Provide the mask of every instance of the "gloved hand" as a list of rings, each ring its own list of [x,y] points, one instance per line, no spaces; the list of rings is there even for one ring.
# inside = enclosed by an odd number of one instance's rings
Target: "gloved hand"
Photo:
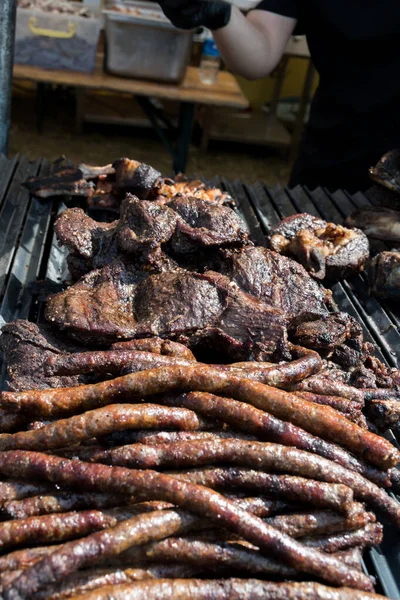
[[[198,0],[159,0],[159,3],[166,17],[177,27],[181,29],[194,29],[200,27],[205,27],[211,30],[217,30],[227,25],[230,19],[231,13],[231,6],[224,2],[217,1],[213,2]]]

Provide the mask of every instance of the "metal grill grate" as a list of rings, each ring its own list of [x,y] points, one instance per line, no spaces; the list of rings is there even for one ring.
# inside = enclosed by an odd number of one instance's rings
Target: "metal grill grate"
[[[60,290],[63,282],[68,276],[65,260],[66,251],[58,246],[54,237],[52,225],[57,214],[66,207],[59,201],[41,201],[31,197],[21,184],[27,177],[50,172],[50,166],[47,160],[28,161],[25,157],[15,157],[9,161],[0,155],[0,324],[19,318],[27,318],[33,321],[41,321],[43,317],[44,298],[49,292]],[[322,189],[312,191],[298,187],[290,191],[279,187],[268,188],[259,183],[251,185],[237,181],[230,182],[216,177],[210,183],[226,189],[237,200],[238,210],[246,220],[253,242],[265,246],[265,238],[271,227],[284,217],[300,212],[306,212],[340,224],[354,208],[371,205],[369,201],[362,193],[351,196],[341,190],[331,194]],[[400,366],[400,310],[394,303],[378,301],[368,295],[368,287],[364,275],[358,275],[332,287],[334,297],[341,310],[346,311],[357,319],[363,327],[365,339],[376,344],[376,356],[391,366]],[[370,550],[365,556],[365,570],[377,579],[377,591],[386,595],[393,600],[400,600],[400,537],[391,527],[386,527],[384,542],[381,547]],[[387,248],[383,243],[375,243],[371,250],[378,251]]]

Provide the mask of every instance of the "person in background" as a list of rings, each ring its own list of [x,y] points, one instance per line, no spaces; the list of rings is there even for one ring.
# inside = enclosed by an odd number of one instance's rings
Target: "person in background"
[[[158,0],[164,13],[177,28],[188,29],[204,26],[212,31],[217,46],[228,68],[239,75],[252,80],[268,76],[280,61],[290,36],[305,33],[313,62],[320,76],[320,82],[312,103],[309,121],[306,127],[298,158],[293,168],[289,185],[307,185],[312,189],[320,185],[332,190],[340,188],[353,192],[366,190],[371,184],[368,177],[368,168],[374,165],[385,152],[400,147],[400,1],[391,0],[262,0],[258,6],[244,15],[240,10],[225,3],[200,0]]]

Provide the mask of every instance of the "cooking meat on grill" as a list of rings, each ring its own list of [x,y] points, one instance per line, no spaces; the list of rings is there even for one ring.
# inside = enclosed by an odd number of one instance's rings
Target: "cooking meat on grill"
[[[400,193],[400,149],[392,150],[386,153],[379,161],[376,166],[369,169],[369,175],[374,182],[396,193]]]
[[[91,272],[65,291],[48,299],[45,318],[60,329],[65,331],[79,341],[96,345],[111,343],[120,340],[154,335],[172,338],[184,337],[192,347],[211,348],[217,344],[222,356],[238,361],[250,359],[267,360],[273,356],[290,358],[286,341],[286,316],[278,309],[272,307],[242,291],[224,276],[211,272],[202,275],[178,269],[145,277],[142,273],[128,270],[119,260],[101,269]]]
[[[206,200],[198,198],[176,197],[167,205],[181,217],[177,222],[176,232],[171,241],[173,253],[184,254],[188,252],[194,252],[200,247],[209,247],[240,246],[247,242],[247,235],[244,223],[236,212],[227,207],[215,205]]]
[[[370,262],[367,270],[371,293],[376,297],[396,300],[400,299],[400,251],[384,251],[375,256]]]
[[[166,202],[178,195],[189,197],[197,198],[208,201],[218,205],[229,205],[233,206],[235,204],[233,198],[227,193],[218,188],[208,188],[205,183],[198,180],[190,180],[179,174],[174,180],[170,179],[159,179],[154,186],[151,195],[152,198],[156,198],[159,202]]]
[[[19,391],[30,389],[44,389],[48,387],[58,387],[73,386],[89,380],[80,376],[55,377],[44,375],[43,366],[50,356],[60,355],[64,352],[76,352],[77,347],[55,335],[50,329],[48,325],[39,326],[26,320],[17,320],[2,326],[0,338],[0,347],[6,359],[8,378],[8,389]]]
[[[310,277],[303,267],[291,259],[263,247],[246,246],[238,250],[225,250],[221,252],[220,270],[236,283],[241,289],[273,306],[280,308],[290,319],[298,316],[299,320],[304,320],[312,315],[328,315],[327,307],[331,302],[331,294]]]
[[[235,247],[247,243],[247,233],[243,222],[233,210],[225,206],[219,206],[198,198],[176,198],[167,204],[162,205],[156,202],[141,200],[128,193],[121,205],[120,219],[112,223],[100,223],[90,218],[80,209],[75,208],[64,211],[56,221],[55,228],[58,241],[72,252],[66,260],[74,279],[81,276],[92,269],[107,265],[114,258],[119,255],[147,270],[165,270],[174,266],[173,262],[167,251],[180,255],[218,247]],[[165,246],[170,241],[168,250]]]
[[[157,180],[161,177],[161,173],[150,166],[140,162],[126,158],[122,158],[111,163],[115,171],[115,187],[121,192],[129,192],[138,196],[143,199],[147,198]]]
[[[95,188],[94,184],[84,179],[82,170],[73,168],[67,168],[47,176],[37,177],[31,177],[22,184],[34,195],[41,198],[48,198],[61,195],[88,197],[92,195]]]
[[[333,223],[329,223],[306,213],[300,213],[284,219],[272,229],[270,239],[270,247],[278,253],[286,254],[296,258],[315,279],[334,281],[342,279],[353,273],[360,272],[369,256],[369,246],[368,239],[362,231],[355,229],[349,229]]]
[[[362,329],[358,322],[347,313],[340,312],[322,316],[318,319],[305,321],[301,323],[297,326],[292,334],[292,339],[301,346],[314,349],[320,352],[322,356],[340,365],[346,369],[349,369],[362,363],[372,350],[371,345],[364,343]]]
[[[388,242],[400,243],[400,211],[379,206],[373,206],[355,210],[346,218],[346,225],[359,228],[369,237],[375,239],[379,239]]]

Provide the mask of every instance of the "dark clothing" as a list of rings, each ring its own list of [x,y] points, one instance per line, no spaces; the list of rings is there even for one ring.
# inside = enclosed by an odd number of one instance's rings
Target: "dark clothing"
[[[262,0],[258,8],[298,19],[297,32],[306,34],[313,62],[320,76],[320,84],[313,100],[309,122],[306,128],[299,158],[293,169],[291,185],[302,184],[313,188],[320,185],[335,189],[340,187],[353,191],[366,189],[370,184],[368,177],[368,168],[376,163],[384,152],[400,146],[400,2],[396,0],[382,0],[378,2],[369,0]]]

